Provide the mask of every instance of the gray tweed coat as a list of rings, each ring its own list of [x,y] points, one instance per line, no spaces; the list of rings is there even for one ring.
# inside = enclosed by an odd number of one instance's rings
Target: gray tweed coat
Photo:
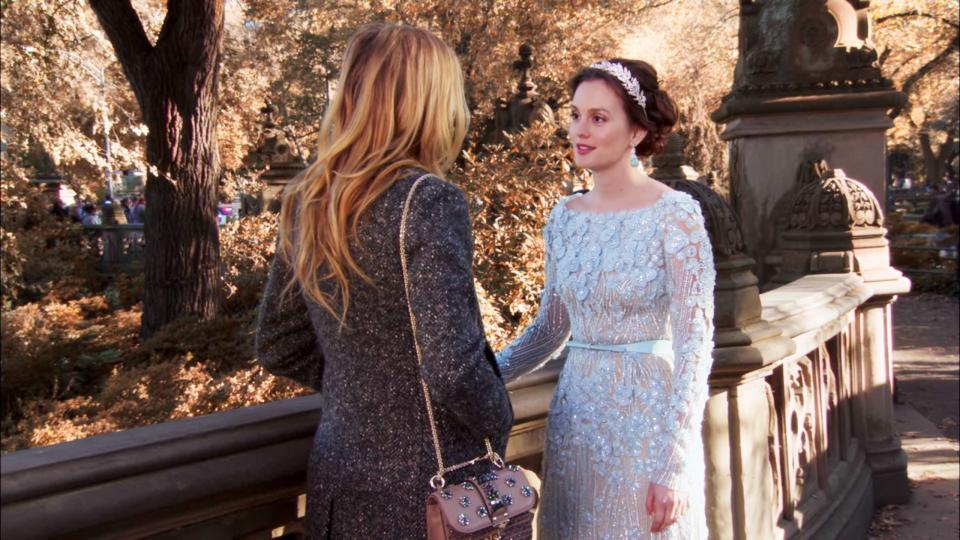
[[[309,459],[307,485],[307,517],[309,538],[362,539],[415,539],[425,537],[424,500],[431,491],[427,482],[437,469],[419,378],[399,258],[399,226],[404,200],[419,172],[415,172],[394,184],[361,218],[358,235],[352,243],[352,253],[373,283],[351,280],[351,298],[346,327],[340,330],[338,320],[300,293],[280,295],[291,269],[275,256],[259,310],[255,342],[258,361],[272,373],[289,377],[322,393],[323,410]],[[459,463],[484,453],[483,438],[489,436],[502,456],[513,419],[509,398],[484,335],[472,274],[472,240],[466,198],[458,188],[433,176],[420,183],[411,204],[406,241],[412,299],[424,364],[420,371],[431,391],[446,464]],[[479,465],[447,478],[452,482],[479,471]],[[327,292],[335,291],[333,282],[323,284]]]

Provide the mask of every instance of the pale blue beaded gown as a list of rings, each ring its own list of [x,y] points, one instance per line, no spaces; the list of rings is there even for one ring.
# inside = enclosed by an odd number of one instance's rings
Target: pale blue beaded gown
[[[707,537],[704,494],[704,463],[701,426],[712,359],[714,267],[711,247],[698,203],[686,193],[668,190],[651,206],[621,212],[593,213],[569,209],[566,204],[579,193],[562,199],[552,211],[543,233],[546,249],[546,280],[536,321],[497,356],[504,377],[509,381],[537,368],[561,350],[569,338],[582,343],[601,346],[655,340],[672,340],[666,352],[646,353],[570,348],[549,411],[539,526],[541,539],[702,539]],[[649,481],[675,489],[688,497],[689,509],[675,524],[659,534],[650,534],[651,519],[644,507]]]

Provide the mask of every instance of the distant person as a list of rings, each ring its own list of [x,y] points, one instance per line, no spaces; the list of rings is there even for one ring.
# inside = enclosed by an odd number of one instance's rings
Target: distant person
[[[146,211],[145,198],[142,196],[140,196],[137,201],[131,212],[133,218],[128,222],[136,224],[141,224],[145,223],[145,215]]]
[[[123,210],[123,201],[122,198],[119,205],[121,209],[115,209],[111,212],[113,223],[120,225],[125,225],[129,223],[126,214]]]
[[[74,206],[71,213],[71,217],[74,222],[78,223],[82,223],[83,219],[85,215],[85,207],[88,203],[81,202],[77,202]]]
[[[82,224],[86,226],[91,225],[102,225],[102,218],[99,209],[93,204],[88,203],[84,207],[84,214],[82,220]]]
[[[133,206],[133,199],[130,197],[124,197],[121,201],[122,210],[127,223],[131,223],[132,216],[131,214]]]
[[[938,183],[933,188],[934,195],[931,199],[928,207],[921,219],[923,223],[934,225],[941,228],[957,224],[960,224],[960,202],[957,201],[956,191],[948,191],[943,185]]]
[[[70,213],[68,209],[64,206],[63,202],[59,199],[54,199],[51,210],[51,214],[55,216],[57,220],[61,221],[70,217]]]
[[[225,205],[219,205],[218,208],[218,224],[222,226],[233,220],[233,210],[231,206]]]

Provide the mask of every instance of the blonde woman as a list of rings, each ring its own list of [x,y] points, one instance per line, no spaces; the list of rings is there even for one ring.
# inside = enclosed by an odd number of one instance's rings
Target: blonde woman
[[[699,205],[690,195],[669,188],[645,174],[638,158],[660,152],[677,119],[676,105],[659,84],[655,69],[641,60],[611,59],[583,68],[571,81],[572,98],[569,131],[577,165],[592,171],[594,188],[588,193],[563,198],[554,208],[544,231],[546,254],[546,283],[535,322],[497,358],[508,381],[536,368],[564,346],[570,350],[549,411],[540,523],[540,539],[706,539],[704,458],[700,431],[712,358],[714,269],[712,250]]]
[[[345,53],[337,92],[323,121],[318,159],[283,198],[278,247],[260,307],[256,337],[256,355],[268,371],[294,379],[322,393],[323,410],[308,463],[307,519],[310,538],[423,538],[426,534],[424,503],[437,467],[425,403],[419,381],[421,374],[430,389],[445,462],[458,463],[485,453],[485,437],[502,456],[512,421],[510,402],[485,339],[472,276],[472,243],[466,198],[460,190],[440,178],[459,152],[469,121],[460,68],[454,52],[430,32],[405,26],[380,24],[364,27],[353,36]],[[419,370],[402,274],[399,232],[402,208],[415,180],[428,173],[412,196],[404,244],[410,279],[410,303],[424,366]],[[446,476],[448,482],[479,472],[477,465]]]

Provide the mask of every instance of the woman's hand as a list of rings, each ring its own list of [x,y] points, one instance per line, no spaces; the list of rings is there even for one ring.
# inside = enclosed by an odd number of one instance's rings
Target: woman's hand
[[[646,502],[646,513],[653,516],[651,532],[656,533],[661,532],[674,523],[686,510],[687,504],[686,497],[681,493],[663,486],[650,482],[647,493]]]

